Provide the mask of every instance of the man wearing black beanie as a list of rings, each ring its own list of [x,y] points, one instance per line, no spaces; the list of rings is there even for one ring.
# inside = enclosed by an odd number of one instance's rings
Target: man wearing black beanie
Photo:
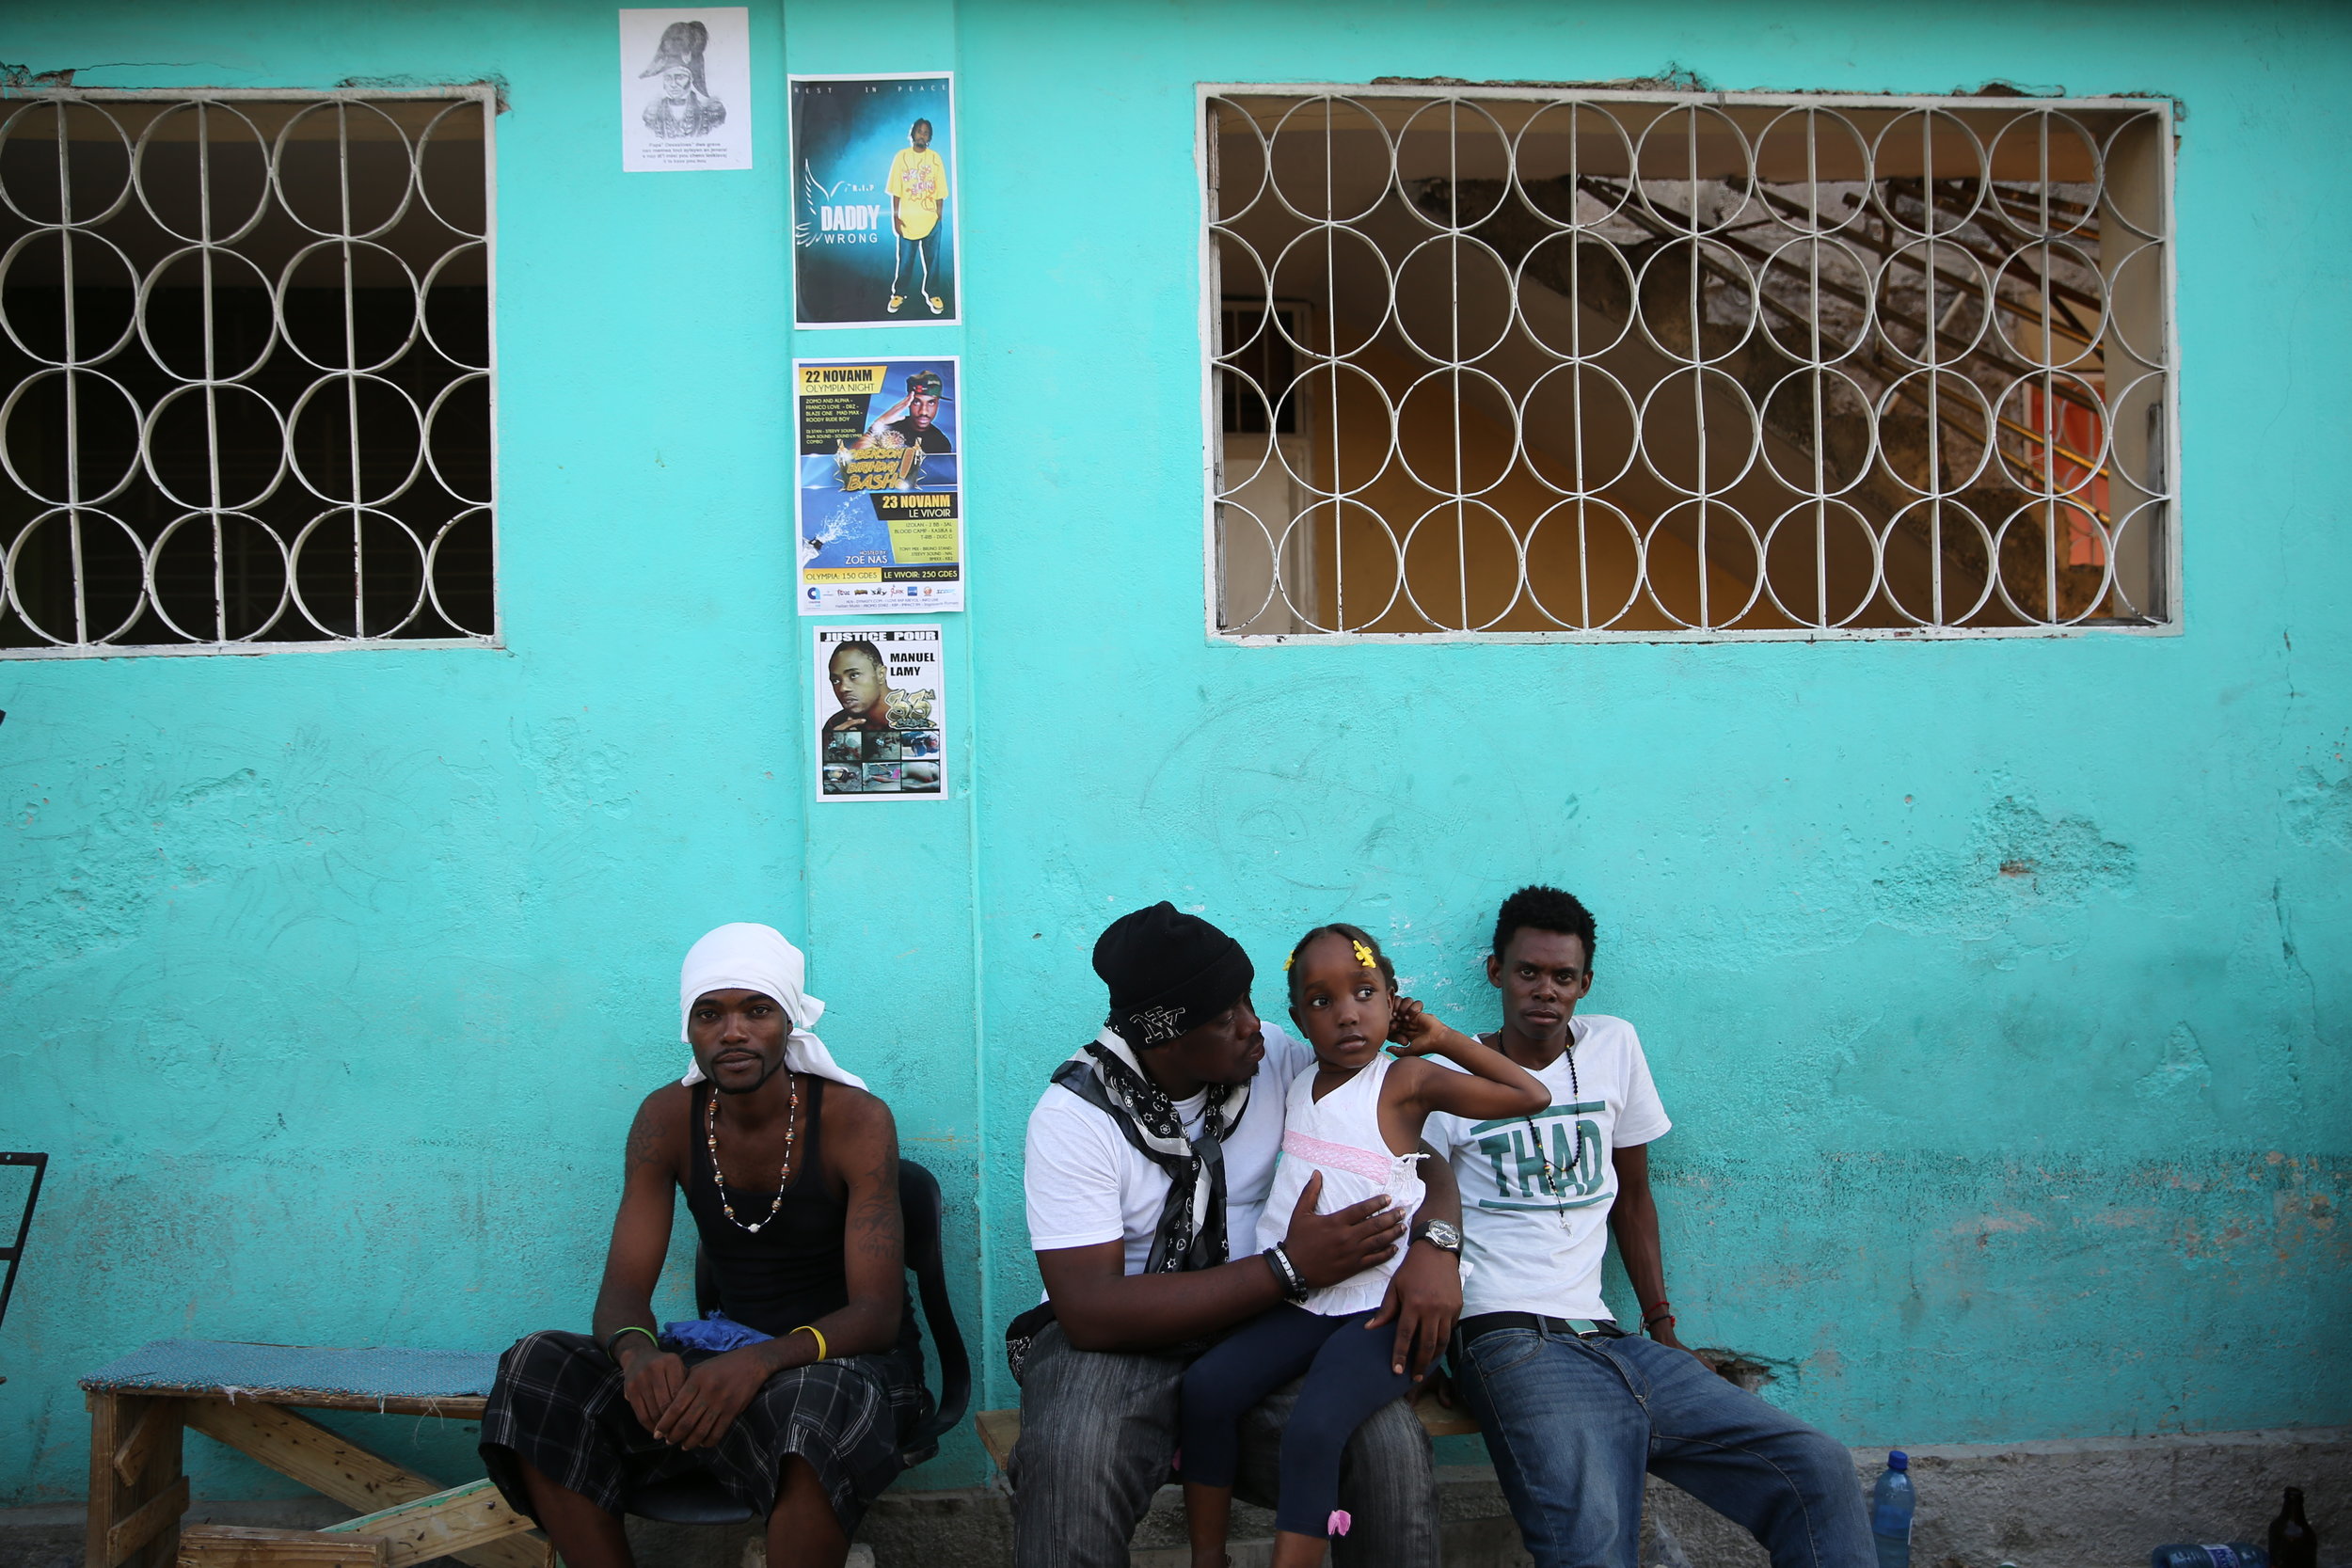
[[[1398,1358],[1424,1368],[1449,1335],[1461,1297],[1455,1255],[1432,1242],[1405,1243],[1406,1217],[1372,1200],[1324,1216],[1314,1212],[1322,1179],[1311,1179],[1279,1249],[1248,1251],[1272,1177],[1289,1082],[1314,1060],[1305,1044],[1258,1020],[1248,995],[1254,969],[1240,944],[1210,923],[1163,902],[1115,920],[1096,942],[1092,964],[1110,993],[1105,1028],[1060,1067],[1028,1123],[1025,1178],[1030,1230],[1049,1300],[1014,1322],[1007,1343],[1023,1393],[1023,1433],[1010,1458],[1016,1568],[1125,1568],[1131,1536],[1175,1456],[1178,1385],[1188,1364],[1222,1332],[1312,1288],[1341,1281],[1410,1245],[1375,1326],[1395,1322]],[[1437,1568],[1438,1539],[1432,1450],[1408,1404],[1395,1402],[1363,1423],[1344,1451],[1341,1498],[1354,1528],[1332,1542],[1336,1564]],[[1242,1493],[1269,1504],[1280,1431],[1295,1393],[1286,1389],[1260,1406],[1244,1426]],[[1458,1225],[1458,1195],[1442,1160],[1424,1162],[1430,1191],[1421,1217]]]

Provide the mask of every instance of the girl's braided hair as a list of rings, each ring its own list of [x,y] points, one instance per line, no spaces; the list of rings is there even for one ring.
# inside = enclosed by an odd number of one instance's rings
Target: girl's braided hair
[[[1313,927],[1304,934],[1294,946],[1283,966],[1291,1000],[1295,1002],[1297,980],[1295,967],[1295,959],[1308,944],[1325,936],[1336,936],[1346,940],[1359,949],[1370,954],[1373,967],[1376,967],[1392,991],[1396,989],[1396,975],[1392,963],[1382,950],[1376,939],[1360,927],[1348,923],[1333,923]]]

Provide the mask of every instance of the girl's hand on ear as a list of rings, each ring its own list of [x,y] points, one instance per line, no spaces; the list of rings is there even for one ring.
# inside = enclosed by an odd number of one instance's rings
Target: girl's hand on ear
[[[1395,1001],[1388,1036],[1396,1055],[1404,1057],[1428,1054],[1446,1032],[1444,1026],[1427,1015],[1419,1001],[1400,996]]]

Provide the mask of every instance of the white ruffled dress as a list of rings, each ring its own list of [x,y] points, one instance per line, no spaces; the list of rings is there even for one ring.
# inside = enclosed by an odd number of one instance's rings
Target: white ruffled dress
[[[1316,1212],[1327,1214],[1383,1194],[1409,1218],[1422,1203],[1425,1189],[1417,1168],[1421,1154],[1399,1156],[1389,1151],[1377,1123],[1381,1090],[1393,1060],[1384,1053],[1318,1101],[1313,1095],[1316,1068],[1303,1069],[1292,1082],[1285,1108],[1285,1129],[1279,1160],[1260,1222],[1257,1242],[1261,1251],[1285,1239],[1292,1213],[1309,1179],[1318,1171],[1325,1176]],[[1301,1305],[1319,1315],[1341,1316],[1377,1308],[1405,1253],[1401,1246],[1393,1257],[1342,1282],[1311,1291]]]

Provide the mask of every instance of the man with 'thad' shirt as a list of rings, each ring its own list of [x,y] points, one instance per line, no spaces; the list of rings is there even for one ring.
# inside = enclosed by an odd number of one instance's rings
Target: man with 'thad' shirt
[[[1875,1559],[1853,1462],[1844,1446],[1722,1378],[1680,1345],[1667,1296],[1646,1147],[1671,1128],[1632,1025],[1615,1017],[1573,1015],[1591,986],[1596,926],[1582,904],[1562,891],[1538,885],[1516,892],[1501,908],[1486,972],[1503,999],[1503,1029],[1483,1037],[1553,1090],[1552,1106],[1534,1117],[1476,1122],[1433,1114],[1423,1137],[1452,1163],[1460,1185],[1466,1261],[1455,1370],[1536,1568],[1636,1568],[1645,1471],[1653,1471],[1744,1527],[1769,1549],[1776,1568],[1869,1568]],[[1611,1320],[1599,1288],[1608,1230],[1613,1228],[1648,1338],[1625,1333]]]

